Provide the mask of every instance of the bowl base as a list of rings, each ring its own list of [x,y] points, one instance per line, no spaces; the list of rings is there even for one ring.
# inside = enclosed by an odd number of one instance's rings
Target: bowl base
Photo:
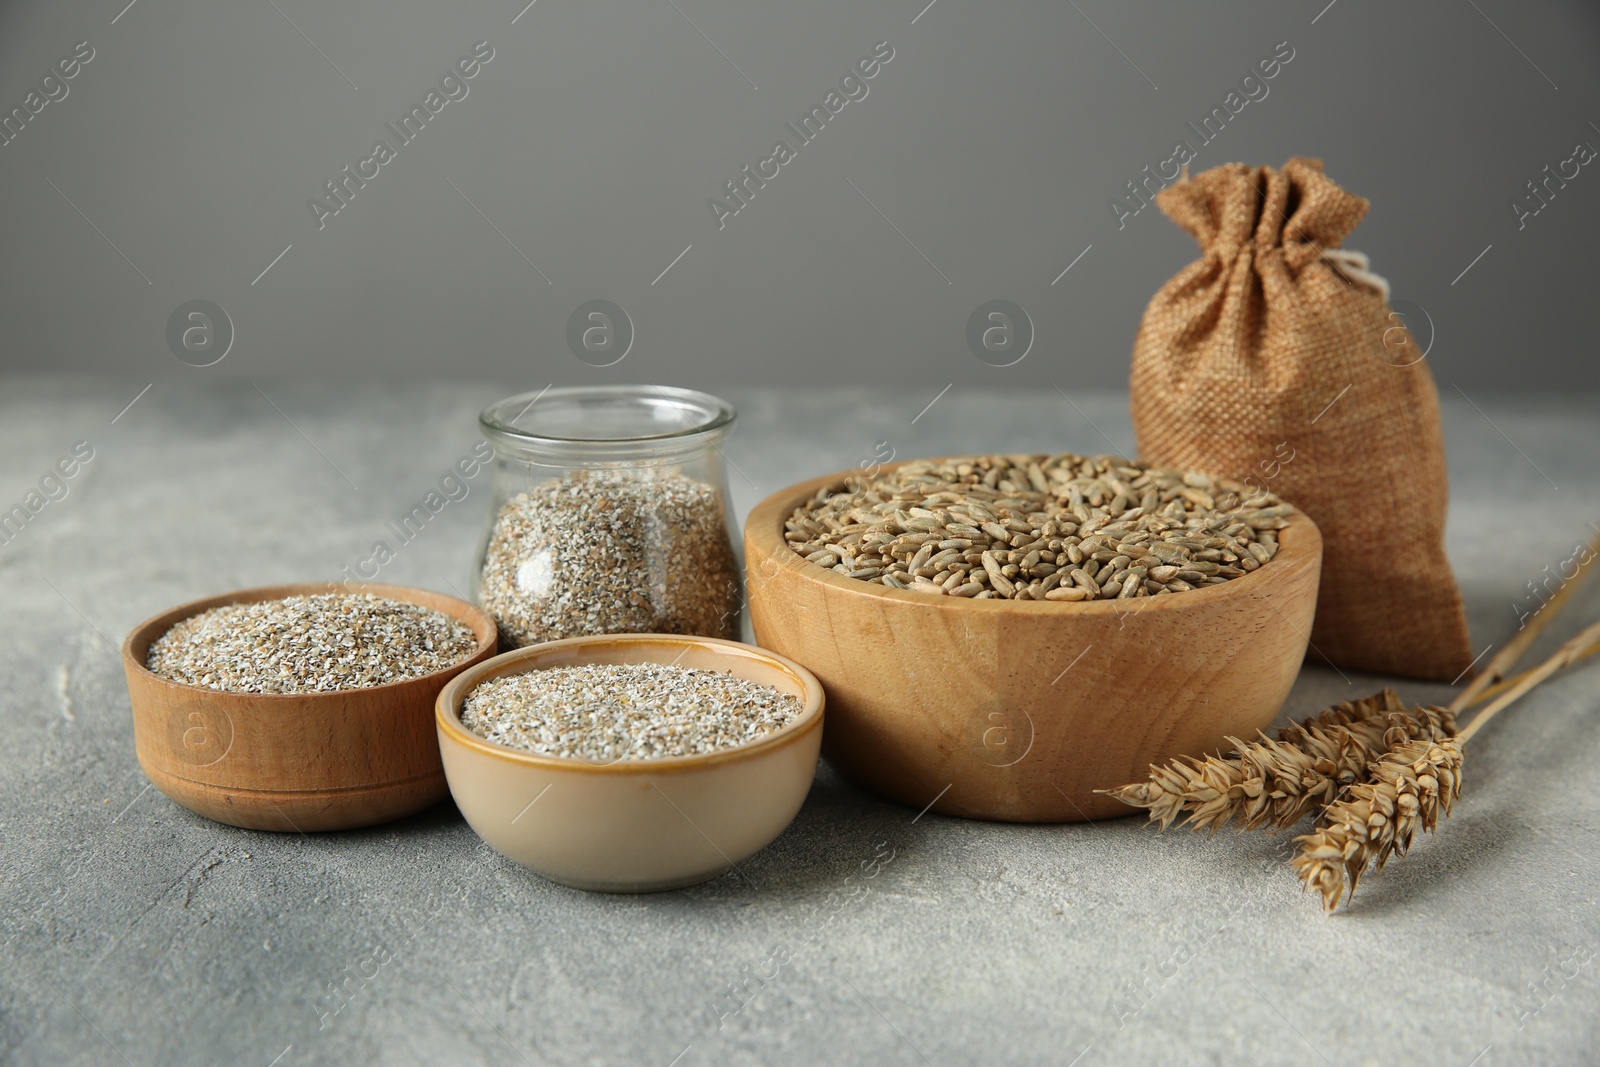
[[[294,833],[348,830],[384,823],[415,814],[449,797],[443,770],[414,779],[339,790],[297,791],[255,790],[224,787],[186,779],[141,765],[149,781],[172,800],[195,813],[218,822],[247,829]]]
[[[540,877],[559,885],[583,891],[616,894],[639,894],[672,891],[697,885],[714,879],[732,870],[731,866],[726,865],[710,871],[655,881],[637,882],[613,882],[566,878],[529,868]]]
[[[901,776],[887,774],[879,767],[858,772],[846,758],[824,752],[824,760],[843,779],[866,792],[917,811],[977,821],[1045,825],[1100,822],[1142,812],[1105,795],[1075,787],[1065,790],[1053,783],[1049,790],[1030,794],[1020,793],[1012,782],[1000,780],[991,791],[970,780],[953,788],[906,785]],[[926,797],[938,794],[930,805]]]

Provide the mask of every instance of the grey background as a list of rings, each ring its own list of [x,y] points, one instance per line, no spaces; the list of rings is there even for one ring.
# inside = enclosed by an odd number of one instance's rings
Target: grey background
[[[325,378],[364,382],[469,374],[519,383],[643,380],[714,388],[723,384],[896,384],[921,397],[948,382],[999,388],[1064,383],[1120,387],[1134,330],[1148,295],[1196,254],[1191,239],[1150,208],[1118,230],[1106,203],[1281,40],[1296,57],[1194,163],[1281,163],[1293,153],[1321,156],[1336,179],[1374,204],[1350,242],[1434,321],[1433,367],[1445,389],[1594,386],[1593,235],[1600,220],[1600,178],[1586,169],[1520,232],[1506,201],[1583,139],[1599,145],[1600,11],[1581,0],[1515,6],[1504,0],[1386,5],[1356,0],[1203,4],[832,2],[750,4],[713,0],[419,4],[142,0],[93,4],[10,0],[0,12],[0,104],[9,110],[76,41],[89,39],[97,56],[0,157],[0,311],[5,369],[114,372],[132,381]],[[497,50],[463,101],[453,103],[320,233],[306,204],[481,39]],[[882,39],[897,55],[800,157],[719,232],[705,203]],[[1033,352],[1014,368],[989,368],[967,352],[962,330],[973,307],[998,296],[1027,308],[1039,332]],[[598,370],[573,358],[563,340],[568,313],[589,298],[613,299],[631,314],[638,340],[622,364]],[[200,370],[174,360],[163,338],[169,312],[191,298],[216,301],[233,317],[239,341],[220,365]]]

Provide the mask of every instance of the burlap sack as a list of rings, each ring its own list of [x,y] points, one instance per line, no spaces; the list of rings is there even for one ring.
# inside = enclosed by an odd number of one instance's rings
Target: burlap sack
[[[1386,282],[1365,272],[1362,256],[1336,251],[1369,206],[1327,178],[1317,160],[1294,158],[1279,171],[1228,163],[1165,189],[1156,198],[1161,210],[1195,237],[1205,254],[1164,285],[1149,303],[1135,343],[1131,379],[1133,421],[1142,460],[1250,480],[1306,511],[1320,527],[1326,548],[1310,654],[1343,667],[1429,679],[1454,680],[1473,660],[1461,597],[1443,550],[1447,479],[1437,394],[1422,353],[1386,304]]]

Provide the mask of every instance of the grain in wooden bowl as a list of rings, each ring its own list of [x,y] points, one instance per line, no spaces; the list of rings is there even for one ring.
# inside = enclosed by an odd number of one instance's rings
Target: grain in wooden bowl
[[[745,526],[747,585],[757,642],[812,669],[829,693],[831,722],[823,754],[848,778],[909,805],[969,817],[1017,821],[1075,821],[1122,814],[1122,805],[1094,792],[1142,776],[1149,764],[1211,749],[1227,735],[1250,736],[1277,716],[1305,654],[1320,568],[1321,538],[1310,518],[1255,493],[1182,471],[1151,478],[1126,460],[1103,460],[1108,473],[1126,488],[1088,492],[1081,457],[1032,456],[919,461],[882,471],[884,498],[837,510],[838,530],[805,526],[837,493],[867,490],[854,471],[825,476],[776,493],[753,510]],[[987,479],[996,531],[951,515],[954,495]],[[1084,574],[1098,591],[1079,600],[1051,600],[1046,582],[1062,571]],[[1160,516],[1177,500],[1183,518],[1171,529],[1138,531],[1138,513]],[[897,540],[907,533],[938,534],[934,552],[909,567],[926,545]],[[1185,557],[1141,565],[1138,547],[1159,558],[1162,543],[1185,550]],[[941,585],[940,593],[882,580],[901,573]],[[828,566],[805,557],[837,547],[850,557]],[[937,564],[940,541],[970,541]],[[895,486],[922,486],[918,500]],[[1052,477],[1052,466],[1074,476]]]
[[[195,686],[232,692],[291,695],[367,688],[410,680],[458,665],[474,652],[477,638],[471,627],[435,609],[375,595],[340,592],[220,605],[177,622],[150,646],[146,666],[160,676]]]
[[[968,459],[912,461],[876,476],[825,489],[793,512],[785,523],[785,539],[799,556],[848,576],[892,588],[959,597],[1076,601],[1164,595],[1222,583],[1255,570],[1277,554],[1277,534],[1294,510],[1269,492],[1194,472],[1139,468],[1115,457],[1049,456],[987,456]]]
[[[497,638],[494,622],[476,606],[446,595],[391,585],[342,583],[289,585],[243,590],[182,605],[143,622],[130,633],[123,646],[138,759],[150,781],[175,801],[210,819],[248,828],[293,832],[345,829],[390,821],[441,801],[448,792],[432,727],[432,701],[451,677],[494,654]]]

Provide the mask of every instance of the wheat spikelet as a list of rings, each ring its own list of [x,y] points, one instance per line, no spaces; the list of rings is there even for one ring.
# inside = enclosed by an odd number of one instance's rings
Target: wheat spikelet
[[[1165,766],[1151,765],[1149,780],[1103,791],[1132,806],[1147,809],[1149,821],[1158,822],[1163,831],[1184,812],[1190,785],[1194,778],[1193,770],[1183,761],[1176,760]]]
[[[1408,741],[1394,735],[1388,752],[1370,766],[1369,780],[1349,787],[1319,818],[1315,832],[1295,838],[1300,850],[1292,862],[1304,885],[1317,889],[1327,911],[1335,910],[1347,891],[1351,897],[1367,869],[1380,870],[1393,855],[1405,855],[1418,828],[1433,832],[1440,813],[1448,816],[1460,791],[1464,745],[1497,714],[1553,674],[1575,664],[1600,646],[1600,623],[1593,623],[1568,641],[1541,665],[1523,673],[1499,698],[1482,710],[1465,729],[1450,737]],[[1494,669],[1502,675],[1508,663],[1498,663]],[[1455,707],[1465,704],[1467,699],[1458,697]]]
[[[1406,855],[1417,830],[1434,831],[1440,814],[1448,815],[1460,793],[1463,749],[1454,737],[1403,741],[1370,765],[1370,780],[1351,785],[1340,798],[1326,807],[1315,832],[1295,838],[1300,850],[1292,863],[1304,885],[1318,891],[1328,912],[1336,909],[1347,891],[1352,897],[1362,875],[1370,868],[1380,870],[1392,855]]]
[[[1396,710],[1393,691],[1386,691],[1387,707],[1382,714],[1344,724],[1320,724],[1315,720],[1282,730],[1275,741],[1263,735],[1260,742],[1244,745],[1233,739],[1247,786],[1254,790],[1257,781],[1262,795],[1268,802],[1254,812],[1247,809],[1242,814],[1243,829],[1277,831],[1293,825],[1310,809],[1331,802],[1345,787],[1367,779],[1369,764],[1389,749],[1414,739],[1437,740],[1455,735],[1455,716],[1446,708],[1418,706]]]
[[[1362,700],[1342,704],[1254,743],[1228,738],[1234,749],[1227,757],[1182,758],[1151,768],[1148,780],[1101,792],[1147,811],[1163,830],[1185,815],[1190,829],[1214,831],[1236,819],[1244,829],[1283,829],[1315,805],[1324,805],[1313,832],[1294,838],[1298,848],[1292,864],[1305,887],[1315,888],[1330,913],[1353,895],[1363,875],[1408,852],[1418,830],[1435,831],[1441,813],[1448,816],[1460,791],[1465,744],[1500,712],[1550,676],[1600,652],[1600,621],[1588,626],[1543,663],[1511,679],[1504,676],[1555,611],[1547,610],[1485,667],[1483,677],[1458,695],[1448,708],[1408,706],[1389,688]],[[1456,712],[1496,696],[1464,729],[1457,730]]]
[[[1346,786],[1366,779],[1368,765],[1392,746],[1417,738],[1437,739],[1455,734],[1454,715],[1447,709],[1406,706],[1392,690],[1387,689],[1370,697],[1337,705],[1310,719],[1253,742],[1227,737],[1234,750],[1228,756],[1181,757],[1163,766],[1152,766],[1149,780],[1105,791],[1132,806],[1148,809],[1150,819],[1164,830],[1183,815],[1190,830],[1212,833],[1235,819],[1245,830],[1280,830],[1296,823],[1311,807],[1329,802]]]

